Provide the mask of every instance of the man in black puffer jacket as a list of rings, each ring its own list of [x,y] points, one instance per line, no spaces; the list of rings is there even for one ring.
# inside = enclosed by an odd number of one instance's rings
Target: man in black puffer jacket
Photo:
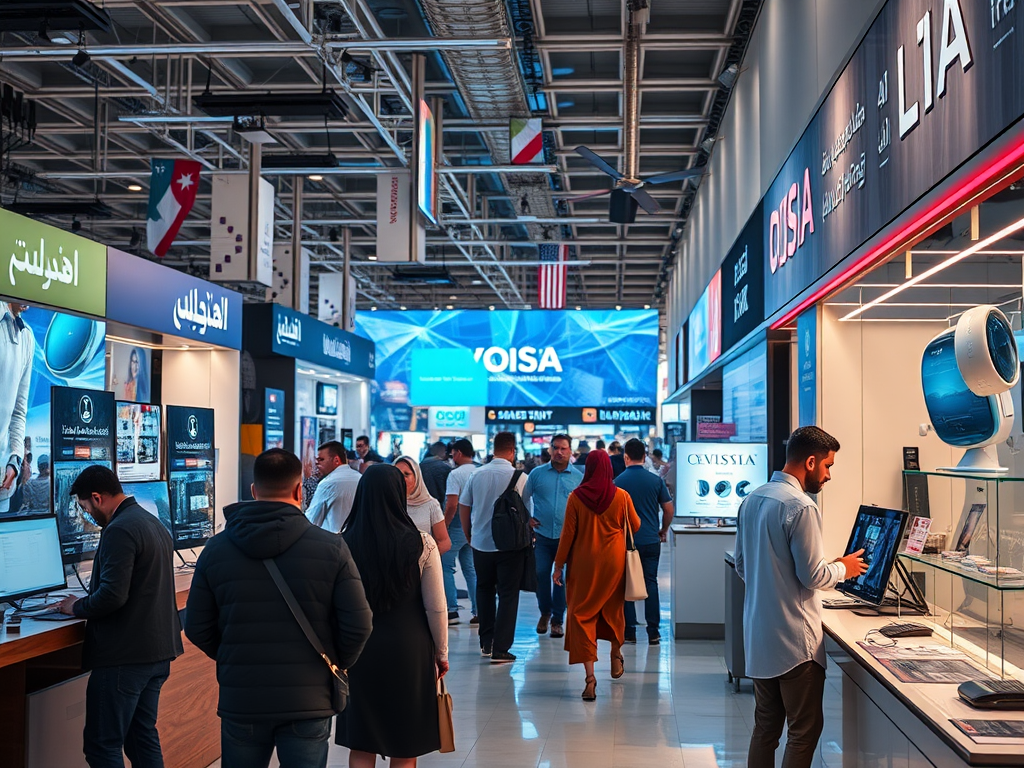
[[[226,529],[211,539],[198,560],[186,609],[185,632],[190,641],[217,662],[223,765],[267,765],[276,746],[282,765],[326,766],[333,712],[331,673],[303,633],[262,560],[273,558],[332,661],[344,670],[356,661],[372,629],[372,616],[356,566],[342,537],[311,525],[301,511],[301,463],[292,453],[274,448],[255,459],[253,493],[255,500],[225,507]]]

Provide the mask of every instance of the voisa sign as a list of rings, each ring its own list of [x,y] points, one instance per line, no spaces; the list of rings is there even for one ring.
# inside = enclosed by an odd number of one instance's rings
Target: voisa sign
[[[764,197],[765,313],[772,316],[842,261],[981,148],[1024,115],[1024,86],[1020,62],[1024,60],[1024,4],[1013,0],[890,0],[882,9]]]

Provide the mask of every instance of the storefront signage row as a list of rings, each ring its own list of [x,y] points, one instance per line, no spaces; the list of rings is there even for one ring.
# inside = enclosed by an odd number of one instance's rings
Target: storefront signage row
[[[893,220],[908,207],[1024,114],[1024,93],[1019,66],[1024,57],[1024,4],[997,0],[969,3],[964,0],[891,0],[882,9],[765,196],[762,230],[766,317],[771,317]]]
[[[0,208],[0,294],[31,304],[39,304],[104,317],[106,309],[106,247],[82,237]]]
[[[110,247],[108,251],[107,292],[109,303],[107,318],[118,322],[209,344],[235,349],[241,349],[242,329],[242,296],[237,292]]]
[[[273,353],[306,361],[365,378],[373,378],[376,368],[374,343],[364,338],[317,320],[310,316],[275,304],[262,306],[268,309],[251,308],[257,313],[270,311],[270,348]]]
[[[537,426],[554,425],[564,427],[571,424],[654,424],[656,420],[656,409],[647,407],[607,408],[603,407],[514,408],[495,406],[489,406],[486,411],[486,423],[491,424],[506,424],[531,423]]]

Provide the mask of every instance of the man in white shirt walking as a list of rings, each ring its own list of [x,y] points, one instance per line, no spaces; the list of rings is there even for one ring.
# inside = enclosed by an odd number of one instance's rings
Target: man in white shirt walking
[[[338,441],[329,441],[319,447],[316,462],[321,479],[305,514],[312,524],[334,533],[340,533],[351,512],[357,487],[362,475],[348,465],[346,448]]]
[[[481,651],[494,664],[515,662],[516,658],[509,650],[513,642],[519,603],[520,587],[527,562],[527,549],[516,551],[501,551],[495,544],[491,529],[495,503],[509,486],[516,471],[512,463],[516,457],[516,439],[513,433],[501,432],[494,437],[493,460],[474,472],[460,495],[459,510],[463,531],[473,551],[477,578],[477,597]],[[522,472],[516,484],[516,489],[521,496],[528,476]]]
[[[836,439],[816,426],[794,430],[787,445],[786,464],[768,483],[752,492],[740,507],[735,555],[736,570],[746,585],[743,625],[747,674],[754,680],[755,720],[748,755],[748,768],[773,768],[783,728],[789,723],[783,768],[810,768],[823,727],[822,705],[826,663],[821,620],[821,601],[816,591],[830,589],[843,580],[863,574],[867,568],[861,550],[831,562],[825,561],[821,536],[821,514],[811,494],[817,494],[830,478],[830,471],[840,446]]]
[[[0,302],[0,514],[9,512],[10,499],[15,490],[25,453],[25,435],[35,341],[32,331],[20,316],[27,308],[25,304]]]

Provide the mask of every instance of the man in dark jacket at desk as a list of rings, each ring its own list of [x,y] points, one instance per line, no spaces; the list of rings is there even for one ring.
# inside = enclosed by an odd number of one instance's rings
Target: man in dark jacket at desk
[[[85,598],[67,597],[60,605],[61,612],[87,620],[83,650],[83,668],[92,672],[87,686],[84,754],[91,768],[123,767],[122,748],[135,768],[162,768],[163,760],[156,725],[160,690],[169,675],[171,660],[183,653],[174,582],[172,538],[159,520],[125,494],[115,474],[103,466],[90,466],[83,470],[69,489],[83,510],[103,528],[92,571],[88,594]]]
[[[223,764],[228,765],[267,765],[275,746],[282,765],[326,766],[333,714],[331,672],[303,633],[263,561],[272,558],[333,663],[345,670],[357,660],[372,629],[372,617],[358,572],[343,538],[312,525],[301,511],[302,466],[298,458],[283,449],[271,449],[254,460],[252,492],[255,500],[225,507],[226,529],[208,543],[198,560],[186,609],[185,635],[217,663]]]

